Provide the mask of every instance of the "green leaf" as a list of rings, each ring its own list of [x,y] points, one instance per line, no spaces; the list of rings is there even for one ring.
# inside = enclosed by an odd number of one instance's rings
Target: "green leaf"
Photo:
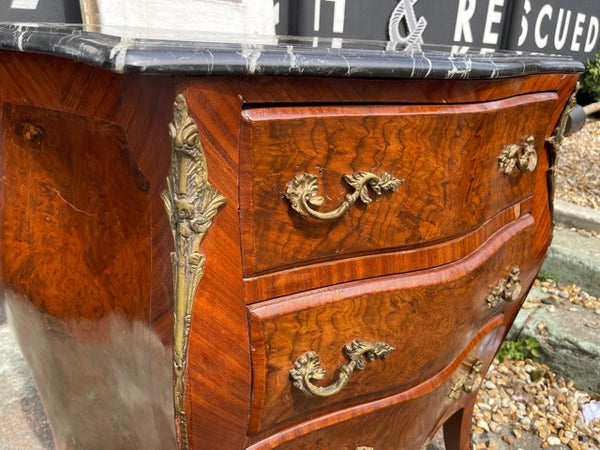
[[[587,61],[585,71],[580,80],[580,92],[589,96],[596,101],[600,101],[600,53],[598,53],[595,59]]]

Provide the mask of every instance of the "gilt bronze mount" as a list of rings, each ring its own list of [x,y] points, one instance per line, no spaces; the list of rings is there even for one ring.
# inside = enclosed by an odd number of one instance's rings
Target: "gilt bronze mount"
[[[199,250],[200,244],[220,206],[225,204],[226,200],[208,181],[207,165],[203,147],[200,141],[198,128],[195,122],[188,114],[188,105],[183,95],[179,94],[175,100],[173,108],[173,120],[169,125],[169,131],[172,142],[171,164],[166,188],[161,195],[170,221],[175,247],[171,256],[173,271],[174,297],[174,403],[178,448],[189,449],[187,422],[184,404],[188,346],[192,315],[192,308],[199,283],[204,274],[203,270],[206,258]]]
[[[500,168],[505,175],[511,175],[515,167],[515,166],[523,173],[530,173],[534,171],[537,166],[538,159],[535,147],[534,136],[529,136],[522,145],[513,144],[505,147],[498,159]]]
[[[518,300],[522,290],[520,275],[520,268],[517,266],[513,266],[506,279],[500,280],[492,290],[486,299],[487,308],[494,308],[499,305],[502,301],[511,302]]]
[[[379,176],[370,172],[360,171],[351,175],[345,174],[342,179],[356,190],[352,194],[347,194],[344,201],[337,207],[331,211],[323,212],[313,208],[321,206],[325,199],[318,195],[317,175],[306,173],[299,175],[289,182],[285,195],[294,210],[304,217],[310,217],[322,220],[337,220],[352,207],[359,198],[367,206],[373,201],[369,194],[369,188],[378,195],[385,191],[395,192],[403,181],[386,172],[382,172]]]
[[[448,395],[451,400],[457,400],[463,392],[470,394],[476,392],[480,385],[483,379],[482,372],[483,364],[481,360],[475,359],[470,368],[468,373],[458,378],[458,379],[453,385]]]
[[[339,393],[348,382],[354,370],[362,370],[366,367],[365,360],[372,361],[378,358],[385,359],[396,348],[383,342],[371,343],[356,339],[344,346],[343,351],[350,362],[341,366],[338,379],[331,385],[324,387],[320,387],[313,384],[310,380],[322,380],[325,376],[325,370],[321,368],[319,356],[316,352],[310,352],[306,353],[296,360],[290,372],[290,377],[292,378],[294,386],[307,394],[322,397],[329,397]]]

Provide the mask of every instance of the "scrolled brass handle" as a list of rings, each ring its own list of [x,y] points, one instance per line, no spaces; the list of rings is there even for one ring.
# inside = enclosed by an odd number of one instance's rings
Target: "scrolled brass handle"
[[[517,166],[521,172],[526,173],[533,172],[537,166],[537,162],[538,160],[533,136],[529,136],[523,145],[514,144],[506,146],[498,159],[500,168],[505,175],[510,175],[513,171],[514,167]]]
[[[462,388],[464,392],[468,393],[472,393],[476,392],[479,388],[483,379],[483,377],[481,373],[482,369],[482,360],[476,359],[472,365],[470,369],[469,373],[463,384]]]
[[[520,270],[519,266],[513,266],[506,279],[500,280],[490,293],[490,295],[486,298],[486,302],[489,308],[494,308],[502,301],[511,302],[516,301],[520,296],[522,289],[520,275]]]
[[[297,359],[289,373],[295,387],[307,394],[322,397],[329,397],[339,393],[348,382],[354,370],[363,370],[365,367],[365,360],[372,361],[376,358],[387,358],[389,353],[396,348],[383,342],[371,343],[357,339],[345,345],[343,351],[346,356],[349,360],[349,364],[344,364],[340,369],[340,373],[338,379],[331,385],[324,387],[320,387],[313,384],[310,380],[320,380],[324,378],[325,374],[325,370],[321,368],[319,356],[316,352],[308,352]]]
[[[312,208],[321,206],[324,200],[318,193],[317,175],[306,173],[295,176],[288,184],[285,195],[294,210],[304,217],[310,217],[322,220],[335,220],[341,217],[359,198],[363,203],[368,204],[372,202],[368,187],[374,192],[379,195],[384,191],[396,192],[399,186],[403,181],[386,172],[382,172],[379,176],[369,172],[361,171],[351,175],[345,174],[342,178],[356,190],[352,194],[347,194],[344,201],[332,211],[322,212]]]
[[[482,361],[478,359],[475,359],[470,368],[468,373],[458,378],[451,388],[448,397],[453,400],[457,400],[460,396],[462,392],[473,393],[477,391],[483,379],[482,373],[483,366]]]

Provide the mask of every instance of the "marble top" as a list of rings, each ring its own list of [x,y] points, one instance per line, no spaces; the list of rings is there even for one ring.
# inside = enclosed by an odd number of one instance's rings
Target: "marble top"
[[[122,73],[155,73],[217,75],[231,74],[252,75],[319,76],[370,78],[395,78],[486,79],[538,73],[580,73],[584,68],[581,63],[564,56],[509,52],[480,52],[476,50],[457,52],[448,47],[422,45],[412,50],[387,50],[387,42],[317,39],[299,37],[210,35],[172,30],[154,30],[110,27],[97,27],[55,24],[17,24],[0,22],[0,49],[56,55]]]

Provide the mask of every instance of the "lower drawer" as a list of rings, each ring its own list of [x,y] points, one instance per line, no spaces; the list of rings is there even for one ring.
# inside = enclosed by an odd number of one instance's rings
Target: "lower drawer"
[[[482,328],[467,348],[463,349],[459,357],[435,376],[407,391],[355,407],[351,407],[330,415],[313,419],[286,429],[265,439],[254,443],[249,448],[253,450],[277,448],[278,449],[336,449],[353,450],[365,447],[372,450],[395,449],[418,449],[428,442],[429,438],[456,412],[475,401],[478,388],[502,339],[505,328],[505,323],[502,316],[496,316]],[[450,433],[456,439],[460,438],[459,434]],[[470,417],[466,415],[465,420],[470,421]]]
[[[494,315],[517,307],[517,301],[504,302],[497,285],[501,280],[510,278],[511,268],[520,267],[520,283],[526,288],[533,280],[538,266],[531,260],[531,245],[533,241],[533,218],[526,216],[503,228],[474,253],[462,260],[439,268],[345,284],[249,306],[253,354],[253,405],[250,422],[250,434],[275,430],[320,415],[406,390],[433,376],[453,361],[469,343],[480,328]],[[359,370],[362,362],[352,363],[342,349],[357,339],[370,344],[382,342],[394,347],[385,358],[363,358],[364,370]],[[330,394],[335,383],[345,385],[334,395],[320,397],[322,393]],[[520,298],[516,291],[507,289],[513,300]],[[289,370],[295,367],[296,380],[292,380]],[[344,378],[349,370],[349,379],[346,384]],[[316,387],[315,395],[307,392]],[[328,387],[325,393],[318,387]],[[319,368],[327,371],[324,377]]]

